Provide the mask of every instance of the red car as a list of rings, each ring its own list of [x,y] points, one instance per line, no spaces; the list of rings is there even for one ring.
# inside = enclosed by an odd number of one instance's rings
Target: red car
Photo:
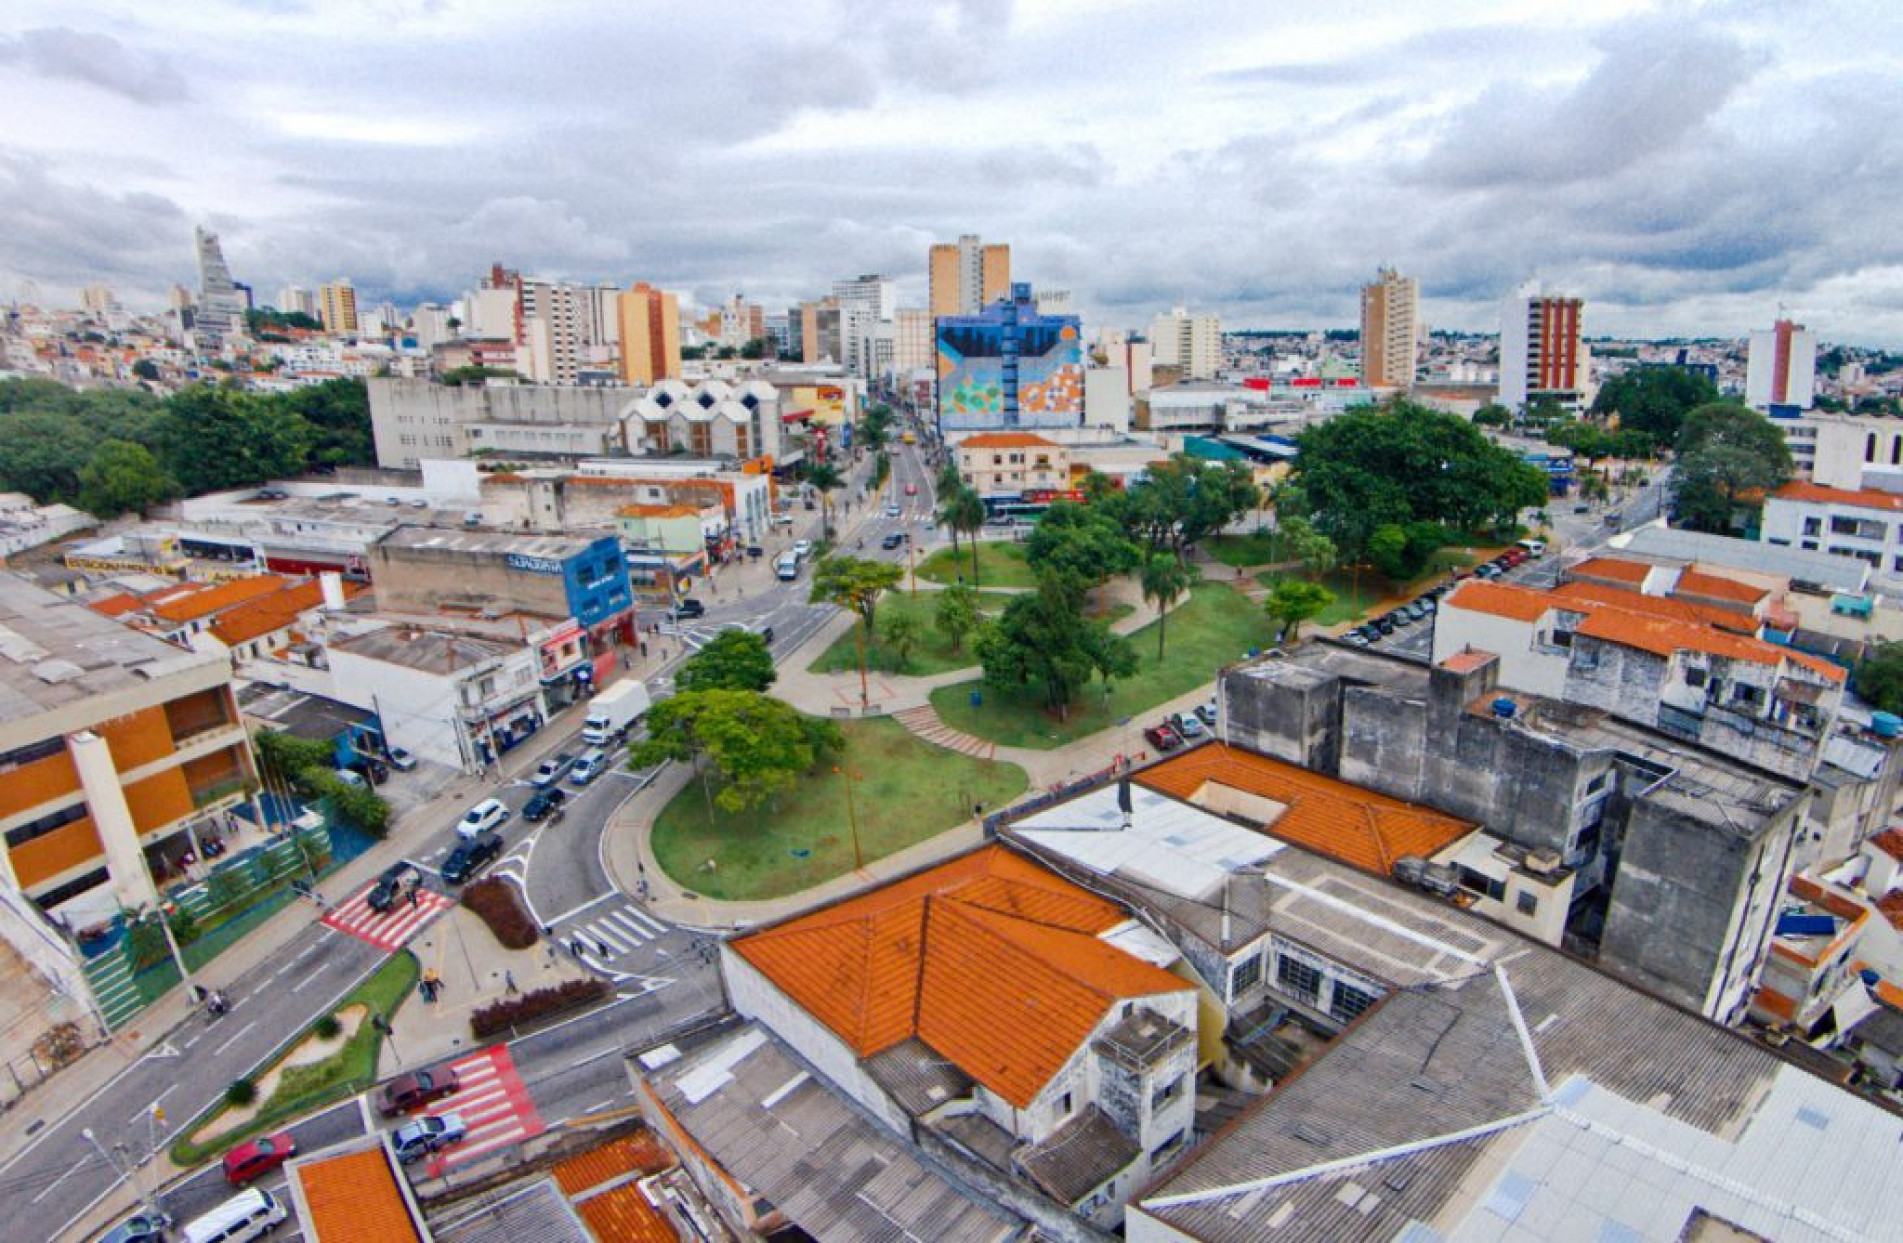
[[[905,487],[904,491],[906,496],[915,496],[919,492],[916,483],[908,483]]]
[[[223,1171],[228,1183],[234,1186],[241,1186],[279,1167],[298,1152],[295,1140],[289,1133],[280,1133],[245,1142],[230,1150],[223,1159]]]
[[[379,1097],[378,1108],[383,1117],[390,1118],[430,1103],[457,1091],[460,1085],[455,1070],[447,1068],[438,1068],[398,1076],[385,1085]]]
[[[1183,740],[1179,732],[1171,725],[1166,722],[1145,730],[1144,735],[1147,741],[1159,751],[1171,751],[1183,745]]]

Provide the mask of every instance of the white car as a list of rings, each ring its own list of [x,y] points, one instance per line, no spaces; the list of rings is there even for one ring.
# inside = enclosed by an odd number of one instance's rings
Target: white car
[[[801,539],[794,543],[792,550],[795,556],[803,559],[810,555],[812,550],[811,540]]]
[[[574,786],[586,786],[610,768],[611,762],[606,751],[597,749],[586,753],[577,760],[569,771],[568,779]]]
[[[1198,714],[1193,712],[1178,712],[1168,719],[1186,741],[1207,735],[1207,728]]]
[[[786,527],[794,525],[794,519],[791,514],[785,513],[775,513],[770,520],[771,525],[777,527]]]
[[[468,810],[457,825],[457,832],[462,839],[475,838],[483,833],[498,828],[510,818],[511,812],[499,799],[489,797]]]
[[[893,504],[888,504],[885,509],[885,517],[895,519],[901,517],[901,509],[899,505],[895,503]]]
[[[401,747],[390,747],[388,751],[388,758],[391,766],[399,771],[413,771],[417,766],[418,760],[411,752]]]

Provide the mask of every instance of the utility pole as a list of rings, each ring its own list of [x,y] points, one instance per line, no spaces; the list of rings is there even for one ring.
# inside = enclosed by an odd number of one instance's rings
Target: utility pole
[[[149,1214],[153,1216],[161,1216],[160,1210],[150,1197],[132,1177],[130,1170],[123,1166],[117,1154],[120,1145],[115,1145],[110,1150],[98,1140],[91,1128],[82,1128],[81,1137],[90,1144],[108,1164],[117,1177],[117,1181],[130,1183]]]

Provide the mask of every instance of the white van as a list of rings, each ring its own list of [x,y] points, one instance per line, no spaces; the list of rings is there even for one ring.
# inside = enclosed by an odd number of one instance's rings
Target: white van
[[[800,566],[800,557],[791,551],[782,555],[776,562],[776,576],[783,581],[790,581],[798,578]]]
[[[1530,538],[1518,541],[1516,546],[1522,549],[1532,558],[1538,558],[1543,556],[1546,550],[1546,545],[1544,541]]]
[[[287,1217],[286,1209],[267,1192],[259,1189],[251,1189],[229,1199],[216,1208],[186,1224],[180,1236],[184,1243],[249,1243],[262,1237]]]

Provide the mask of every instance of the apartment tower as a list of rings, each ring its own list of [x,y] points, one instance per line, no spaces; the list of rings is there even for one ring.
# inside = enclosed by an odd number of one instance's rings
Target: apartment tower
[[[1408,388],[1415,380],[1421,331],[1418,304],[1418,281],[1385,267],[1378,270],[1375,281],[1362,287],[1360,308],[1361,380],[1368,387]]]
[[[681,355],[678,301],[676,295],[655,289],[644,282],[638,282],[620,296],[618,313],[620,329],[620,375],[625,383],[645,385],[681,376]]]
[[[1588,374],[1588,355],[1581,336],[1583,300],[1542,293],[1535,284],[1527,284],[1506,300],[1502,308],[1498,401],[1510,410],[1521,410],[1531,403],[1550,398],[1569,410],[1579,408]]]
[[[1771,329],[1754,331],[1750,335],[1746,385],[1746,403],[1759,411],[1771,411],[1775,406],[1808,411],[1814,404],[1815,363],[1817,346],[1814,332],[1787,319],[1778,319]]]
[[[319,308],[321,321],[326,334],[350,335],[359,332],[356,298],[354,288],[348,280],[340,278],[334,282],[322,285],[319,290]]]
[[[1010,247],[1005,244],[984,244],[978,235],[964,235],[955,243],[932,245],[929,258],[929,310],[933,317],[978,315],[989,304],[1007,298],[1010,292]]]

